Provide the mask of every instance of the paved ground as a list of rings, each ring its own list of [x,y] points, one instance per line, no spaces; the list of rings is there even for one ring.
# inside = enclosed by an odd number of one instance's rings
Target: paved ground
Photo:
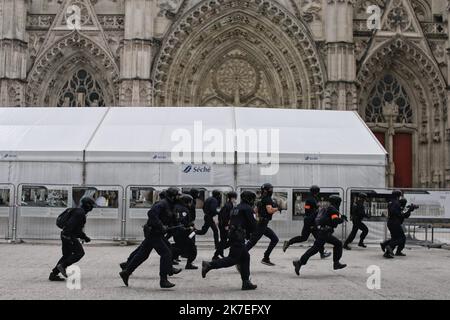
[[[118,264],[133,250],[134,246],[122,247],[118,246],[91,244],[85,246],[86,255],[79,265],[82,273],[81,290],[69,290],[64,283],[49,282],[47,278],[50,270],[59,256],[59,249],[56,242],[44,244],[0,244],[0,299],[303,299],[450,299],[450,250],[428,249],[420,247],[410,247],[405,250],[407,257],[388,260],[382,258],[378,247],[372,246],[365,250],[357,248],[351,251],[345,251],[342,261],[348,264],[348,268],[338,271],[332,271],[331,260],[322,261],[317,257],[312,258],[298,278],[294,273],[291,261],[305,251],[306,247],[292,247],[284,254],[279,246],[274,251],[272,260],[277,263],[277,267],[269,267],[259,263],[265,248],[257,247],[252,250],[252,281],[260,287],[255,291],[243,293],[240,289],[240,279],[236,269],[214,270],[208,274],[207,279],[202,279],[199,271],[185,270],[171,280],[178,285],[172,290],[160,290],[158,280],[158,259],[154,252],[144,265],[136,271],[130,281],[130,287],[124,287],[118,275]],[[368,277],[367,268],[372,265],[380,266],[381,273],[381,289],[369,290],[366,285]],[[202,260],[211,256],[212,248],[207,244],[200,244],[199,257],[196,262],[199,266]]]

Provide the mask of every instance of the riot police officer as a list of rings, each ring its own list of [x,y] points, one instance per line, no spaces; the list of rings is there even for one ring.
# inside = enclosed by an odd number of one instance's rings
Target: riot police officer
[[[229,235],[227,244],[230,248],[229,255],[225,258],[213,260],[210,262],[202,261],[202,277],[205,278],[207,273],[211,270],[230,267],[235,265],[239,266],[242,282],[242,290],[253,290],[258,287],[250,282],[250,256],[245,244],[245,240],[248,234],[253,233],[256,227],[256,222],[253,213],[253,207],[256,197],[254,193],[250,191],[245,191],[241,193],[241,203],[231,210]]]
[[[178,272],[182,270],[172,268],[172,255],[170,245],[164,236],[167,232],[173,223],[175,214],[174,209],[175,204],[180,194],[178,188],[169,188],[166,192],[166,198],[160,201],[152,207],[148,213],[149,218],[144,228],[144,233],[145,239],[142,244],[140,249],[127,265],[125,270],[119,273],[125,285],[128,286],[128,281],[130,276],[139,265],[146,260],[153,249],[160,255],[160,288],[170,288],[176,286],[168,281],[167,277],[173,274],[175,269]]]
[[[193,200],[192,196],[187,194],[183,194],[180,198],[178,203],[175,206],[175,211],[177,218],[177,224],[182,226],[185,228],[178,228],[174,229],[173,234],[173,238],[175,242],[172,248],[173,256],[175,260],[180,255],[187,258],[185,269],[192,270],[199,269],[193,263],[197,256],[197,248],[193,239],[195,234],[194,230],[194,226],[192,222],[190,222],[189,215],[189,208],[192,204]]]
[[[67,221],[65,223],[60,235],[62,243],[62,256],[54,267],[49,276],[49,281],[64,281],[65,279],[58,277],[60,272],[66,279],[67,277],[66,268],[79,261],[83,257],[85,253],[79,239],[81,239],[88,243],[92,240],[85,234],[83,230],[86,223],[86,216],[96,205],[94,200],[90,197],[83,197],[80,201],[80,208],[69,209],[67,212],[69,215]]]
[[[257,210],[258,218],[255,232],[251,234],[250,240],[246,243],[247,250],[250,250],[260,239],[263,235],[269,238],[270,242],[268,247],[264,254],[264,257],[261,261],[261,263],[271,266],[276,265],[270,261],[270,255],[275,247],[279,240],[277,236],[273,230],[267,226],[272,219],[272,215],[279,211],[278,206],[272,198],[273,192],[273,187],[271,183],[266,183],[261,186],[261,199],[257,206]]]
[[[219,247],[216,251],[213,257],[213,260],[218,258],[219,256],[224,257],[224,252],[225,246],[227,242],[229,225],[230,219],[230,215],[232,210],[237,204],[237,192],[232,191],[227,194],[227,201],[221,209],[218,216],[218,220],[220,239]]]
[[[384,257],[389,259],[394,258],[394,254],[393,250],[397,247],[396,256],[406,256],[402,251],[404,248],[406,241],[406,237],[402,226],[404,219],[409,217],[411,213],[416,208],[413,205],[409,206],[407,211],[405,213],[404,210],[407,202],[406,199],[400,199],[403,193],[399,190],[394,190],[392,193],[393,200],[388,204],[388,217],[387,226],[391,234],[391,238],[380,244],[382,251],[384,251]]]
[[[200,195],[200,191],[199,190],[195,188],[191,188],[188,194],[192,196],[193,200],[191,205],[189,207],[189,220],[191,223],[195,223],[196,217],[196,207],[197,199],[198,199]]]
[[[213,232],[215,247],[216,251],[219,247],[219,233],[215,220],[214,222],[214,217],[218,214],[220,210],[221,198],[221,193],[217,190],[212,191],[212,196],[206,199],[204,205],[203,209],[204,213],[204,224],[201,229],[196,231],[196,235],[205,235],[207,231],[211,228]]]
[[[128,264],[133,258],[141,248],[143,244],[143,241],[128,257],[126,262],[123,262],[119,264],[121,269],[124,270],[125,270]],[[166,191],[164,190],[159,193],[159,200],[152,205],[155,205],[160,201],[166,198]]]
[[[366,225],[362,222],[366,215],[364,203],[367,198],[367,194],[362,192],[358,194],[358,195],[354,204],[351,209],[351,219],[353,224],[352,229],[348,237],[344,243],[344,249],[351,250],[351,246],[350,248],[349,245],[354,239],[359,229],[362,231],[358,245],[360,247],[366,248],[367,247],[364,243],[364,239],[365,239],[368,233],[368,229]]]
[[[310,186],[310,194],[305,201],[305,206],[304,204],[305,211],[304,222],[302,231],[300,236],[297,236],[289,240],[284,242],[283,247],[283,252],[285,252],[290,245],[307,241],[310,235],[313,234],[314,238],[317,239],[317,230],[315,224],[315,219],[319,208],[318,204],[320,189],[317,185]],[[325,251],[323,246],[319,251],[322,259],[329,257],[331,253]]]
[[[346,264],[341,264],[340,260],[342,256],[342,243],[340,240],[333,236],[334,229],[345,220],[347,220],[346,216],[339,213],[339,208],[342,200],[338,195],[333,195],[329,197],[330,206],[320,209],[315,220],[318,231],[317,238],[311,248],[307,250],[299,260],[293,261],[295,272],[298,276],[302,266],[307,264],[309,258],[316,254],[325,243],[333,244],[333,269],[336,270],[341,269],[346,267]]]

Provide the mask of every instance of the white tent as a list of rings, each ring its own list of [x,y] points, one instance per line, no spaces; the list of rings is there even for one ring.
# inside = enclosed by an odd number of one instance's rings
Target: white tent
[[[218,186],[234,188],[254,187],[270,181],[277,188],[288,192],[288,201],[292,210],[292,188],[303,188],[313,184],[343,190],[352,187],[381,188],[385,186],[386,152],[356,112],[341,111],[216,107],[188,107],[184,108],[156,107],[149,108],[0,108],[0,183],[53,185],[57,184],[119,186],[124,190],[131,186],[203,185],[212,188]],[[174,163],[174,150],[184,144],[191,147],[188,160],[183,163]],[[262,169],[267,167],[267,163],[277,170],[271,175],[264,174]],[[289,229],[299,229],[296,223],[290,223]],[[290,221],[288,214],[282,220]],[[218,156],[223,156],[222,161],[218,161]]]
[[[257,185],[267,180],[283,186],[307,186],[314,182],[322,185],[348,187],[353,186],[384,187],[386,154],[385,150],[355,112],[281,109],[231,108],[202,107],[195,108],[0,108],[0,183],[62,183],[115,184],[125,186],[132,184],[185,184],[180,171],[186,168],[182,165],[173,163],[172,152],[180,142],[180,135],[186,134],[193,150],[191,160],[204,160],[205,150],[211,146],[211,135],[208,142],[208,132],[222,134],[222,141],[215,141],[215,150],[228,162],[213,164],[208,176],[201,183],[216,185]],[[272,160],[280,162],[278,174],[268,176],[261,174],[261,158],[256,155],[257,163],[249,163],[249,157],[269,151],[279,151]],[[237,137],[229,138],[228,131],[238,133]],[[251,132],[256,133],[254,143],[250,143]],[[173,140],[173,133],[179,131],[178,140]],[[277,141],[269,137],[276,131]],[[267,135],[269,141],[266,146],[263,142]]]

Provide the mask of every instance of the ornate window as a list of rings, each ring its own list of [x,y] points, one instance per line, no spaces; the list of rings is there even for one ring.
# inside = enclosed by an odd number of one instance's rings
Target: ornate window
[[[80,69],[74,73],[74,74],[70,80],[66,82],[59,93],[57,107],[92,107],[105,106],[103,91],[98,83],[89,72],[84,69]]]
[[[372,123],[381,122],[385,122],[383,114],[383,106],[387,104],[393,104],[397,106],[399,112],[395,122],[400,123],[412,123],[412,110],[409,98],[405,90],[392,74],[386,74],[373,88],[370,94],[366,111],[366,121]]]

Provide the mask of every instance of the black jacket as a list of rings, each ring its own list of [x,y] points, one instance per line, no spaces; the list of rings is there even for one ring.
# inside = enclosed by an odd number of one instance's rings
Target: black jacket
[[[175,218],[174,205],[170,203],[167,199],[163,199],[152,206],[152,208],[147,212],[148,218],[147,224],[151,229],[153,234],[162,234],[163,232],[164,226],[173,226],[176,220]]]
[[[86,239],[87,237],[83,230],[86,223],[86,212],[81,208],[73,208],[70,213],[70,217],[62,231],[62,234],[67,237],[73,238]]]
[[[352,207],[351,210],[351,217],[352,221],[361,221],[366,217],[365,208],[363,204],[359,203],[355,203]]]
[[[218,220],[220,226],[224,227],[228,225],[229,225],[231,212],[234,207],[233,202],[229,201],[227,201],[220,211],[219,213]]]
[[[325,227],[325,229],[332,230],[338,226],[340,224],[344,222],[344,220],[338,210],[334,206],[330,205],[325,209],[327,211],[326,212],[324,220],[320,227]],[[321,216],[319,212],[318,217]]]
[[[388,222],[391,223],[395,223],[402,224],[404,221],[404,219],[409,217],[411,213],[411,210],[407,210],[406,212],[403,212],[403,209],[400,204],[400,200],[395,199],[389,203],[388,206]]]
[[[228,245],[239,244],[241,245],[245,243],[245,238],[256,230],[256,221],[253,214],[253,208],[246,203],[242,202],[239,205],[232,209],[230,216],[230,222],[229,241]]]
[[[272,220],[272,214],[269,214],[267,211],[266,207],[267,205],[271,205],[274,209],[277,206],[271,197],[267,196],[265,198],[264,196],[258,204],[258,216],[264,220]]]

